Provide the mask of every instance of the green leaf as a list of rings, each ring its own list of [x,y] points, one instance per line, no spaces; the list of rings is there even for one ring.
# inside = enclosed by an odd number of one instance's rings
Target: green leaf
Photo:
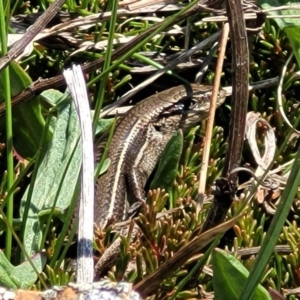
[[[233,256],[224,251],[220,249],[215,249],[212,255],[213,277],[213,285],[215,293],[214,300],[221,300],[226,299],[237,300],[247,278],[250,272],[242,265],[240,261]],[[258,285],[254,292],[252,300],[271,300],[269,293],[260,285]]]
[[[266,12],[266,14],[271,16],[286,15],[287,18],[276,18],[274,19],[278,26],[285,31],[289,39],[293,49],[293,52],[297,60],[299,67],[300,65],[300,18],[289,18],[289,15],[300,15],[300,10],[294,9],[279,9],[281,10]],[[264,10],[272,9],[276,7],[287,5],[300,4],[295,1],[290,1],[284,0],[286,1],[270,0],[267,1],[263,0],[259,0],[258,3]]]
[[[11,272],[12,274],[13,267],[7,259],[3,252],[0,249],[0,286],[3,286],[8,288],[15,289],[19,287],[17,285],[10,276]]]
[[[14,143],[14,147],[18,154],[24,158],[30,159],[35,155],[39,148],[41,139],[45,124],[45,121],[42,115],[40,105],[36,103],[34,99],[25,104],[14,109],[13,114],[13,125]],[[49,134],[46,140],[50,139],[51,135]]]
[[[13,267],[12,274],[11,272],[11,277],[15,279],[18,279],[19,283],[18,289],[19,288],[28,288],[32,286],[36,281],[37,279],[37,275],[28,261],[26,261],[19,265],[20,266]],[[31,260],[38,272],[41,273],[46,263],[47,259],[45,254],[43,253],[38,253],[32,257]]]
[[[28,261],[23,262],[23,263],[16,267],[10,264],[3,252],[0,249],[0,286],[6,287],[11,289],[24,288],[28,288],[34,284],[37,279],[37,275]],[[37,253],[31,260],[38,272],[41,273],[46,263],[46,258],[45,254]]]
[[[63,96],[63,95],[60,91],[53,89],[48,89],[40,94],[40,98],[48,103],[52,106],[53,106],[57,105]]]
[[[34,98],[24,103],[13,109],[13,119],[14,147],[18,153],[20,155],[25,158],[32,158],[38,149],[45,123],[43,116],[42,116],[40,104]],[[32,83],[31,79],[23,69],[15,62],[11,62],[9,69],[10,73],[11,91],[12,96],[18,94]],[[0,73],[0,103],[4,103],[3,80],[3,73]],[[4,131],[5,122],[5,118],[1,118],[1,130]]]
[[[288,27],[295,27],[300,26],[300,22],[299,18],[290,18],[287,16],[292,15],[299,15],[300,11],[299,9],[282,9],[278,10],[273,10],[268,12],[268,11],[266,13],[267,15],[276,16],[282,16],[286,14],[287,18],[273,18],[281,29]],[[265,10],[267,10],[273,9],[277,7],[288,5],[292,5],[299,4],[299,2],[286,0],[285,1],[273,0],[258,0],[258,4]]]
[[[55,206],[55,211],[64,211],[70,204],[74,192],[81,166],[81,149],[79,141],[80,132],[76,113],[73,105],[65,104],[58,108],[57,117],[53,134],[53,138],[50,144],[46,154],[38,168],[37,178],[36,179],[30,201],[30,207],[28,213],[24,235],[24,246],[28,253],[36,253],[40,248],[42,233],[39,215],[43,216],[48,212],[50,212],[52,207]],[[22,198],[20,213],[23,217],[23,212],[29,190],[29,186]]]
[[[96,134],[98,134],[104,132],[106,130],[107,130],[114,120],[113,118],[111,119],[104,119],[102,118],[97,121],[96,130]],[[92,115],[92,116],[94,115],[94,111]]]
[[[105,173],[108,169],[110,165],[111,161],[108,157],[107,160],[106,158],[100,170],[99,176]],[[98,167],[98,164],[97,165]]]
[[[157,170],[154,178],[151,184],[150,189],[154,189],[159,187],[167,191],[171,189],[172,185],[177,173],[179,161],[182,152],[183,142],[183,136],[182,131],[178,131],[169,141],[159,161]]]
[[[298,65],[299,68],[300,66],[300,26],[296,27],[292,27],[288,28],[288,27],[284,29],[289,39],[293,49],[293,52],[296,58]],[[300,10],[299,9],[298,14],[300,14]]]
[[[31,85],[32,82],[30,77],[27,74],[16,62],[12,61],[10,64],[10,75],[11,89],[11,93],[13,96],[19,93],[25,88]],[[3,77],[3,73],[0,73],[0,99],[1,103],[4,102],[4,88]]]

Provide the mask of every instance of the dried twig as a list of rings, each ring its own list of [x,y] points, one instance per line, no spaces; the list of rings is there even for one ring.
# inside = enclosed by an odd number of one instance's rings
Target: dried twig
[[[231,169],[239,166],[244,141],[244,137],[248,99],[248,75],[249,71],[248,58],[249,57],[247,39],[246,29],[241,2],[232,0],[226,0],[226,6],[230,28],[230,32],[232,45],[232,66],[233,70],[232,87],[232,112],[229,132],[228,145],[228,149],[225,160],[221,178],[216,182],[216,191],[214,199],[201,232],[203,232],[215,226],[223,221],[232,202],[237,188],[235,174],[228,175]]]
[[[65,1],[66,0],[55,0],[57,1],[53,2],[45,12],[45,13],[40,16],[35,23],[35,24],[30,27],[24,35],[23,38],[16,42],[13,46],[0,60],[0,72],[6,65],[7,67],[8,63],[18,57],[23,50],[34,38],[39,32],[43,30],[43,29],[59,10],[62,5]]]

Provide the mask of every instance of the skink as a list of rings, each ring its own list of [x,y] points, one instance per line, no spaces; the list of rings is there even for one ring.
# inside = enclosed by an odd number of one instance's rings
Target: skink
[[[138,201],[144,200],[145,196],[144,187],[148,178],[153,170],[168,141],[177,130],[193,126],[202,119],[207,118],[210,105],[211,91],[211,87],[202,85],[192,84],[188,86],[181,85],[174,87],[151,96],[145,99],[133,107],[127,114],[118,124],[109,147],[108,154],[110,161],[110,165],[108,171],[97,180],[95,192],[95,222],[103,227],[108,219],[113,217],[115,221],[120,221],[126,219],[128,207]],[[217,105],[220,106],[224,101],[226,94],[225,90],[221,90],[218,96]]]

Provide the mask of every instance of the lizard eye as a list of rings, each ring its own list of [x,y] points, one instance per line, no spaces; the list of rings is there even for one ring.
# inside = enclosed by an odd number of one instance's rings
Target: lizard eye
[[[174,106],[173,112],[180,112],[185,109],[185,107],[183,103],[179,103],[175,105]]]
[[[187,113],[187,112],[192,110],[196,107],[198,106],[198,101],[197,101],[192,98],[184,98],[165,110],[161,113],[161,116],[168,117],[174,115],[178,115]]]
[[[197,107],[198,102],[196,101],[192,98],[188,98],[183,100],[181,100],[183,101],[176,105],[175,106],[176,109],[178,105],[178,111],[184,111],[182,110],[186,111],[191,110],[196,107]]]

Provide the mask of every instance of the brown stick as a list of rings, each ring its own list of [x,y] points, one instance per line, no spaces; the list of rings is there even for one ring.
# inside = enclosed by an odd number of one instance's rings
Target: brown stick
[[[7,66],[10,61],[15,59],[21,54],[24,49],[34,38],[38,33],[44,29],[44,28],[56,14],[60,9],[65,0],[55,0],[49,7],[26,32],[22,38],[14,44],[12,48],[0,59],[0,71],[6,66]]]
[[[229,133],[228,144],[228,148],[222,173],[223,178],[216,181],[216,191],[214,199],[209,211],[201,232],[203,232],[219,224],[224,220],[233,200],[234,195],[237,188],[236,183],[236,175],[228,175],[233,168],[239,166],[243,147],[248,99],[248,80],[249,66],[248,62],[249,56],[246,29],[241,2],[234,0],[227,0],[226,5],[232,45],[232,67],[233,71],[232,82],[232,112]]]
[[[213,126],[215,115],[216,106],[220,83],[223,64],[225,53],[229,32],[229,27],[227,22],[223,27],[222,34],[220,44],[220,49],[218,54],[218,58],[216,68],[212,93],[211,105],[210,106],[209,117],[207,122],[207,126],[205,136],[205,144],[203,150],[203,154],[201,168],[200,170],[197,205],[197,211],[201,209],[202,207],[205,196],[204,191],[205,193],[205,188],[207,176],[208,162],[209,158],[210,148],[212,137]]]
[[[227,176],[232,169],[240,165],[242,150],[244,142],[244,138],[248,100],[248,85],[249,63],[249,58],[247,36],[245,22],[243,15],[242,6],[240,1],[231,0],[227,0],[227,6],[226,8],[229,20],[232,45],[232,67],[233,71],[232,84],[233,88],[232,95],[232,115],[230,124],[228,146],[228,151],[225,160],[222,176]]]

